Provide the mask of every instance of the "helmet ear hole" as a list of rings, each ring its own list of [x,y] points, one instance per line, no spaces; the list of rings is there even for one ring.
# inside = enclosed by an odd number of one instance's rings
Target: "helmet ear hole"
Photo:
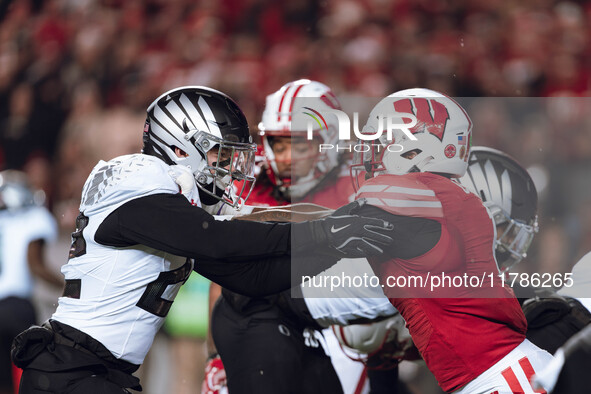
[[[187,157],[190,155],[187,153],[182,149],[176,146],[173,146],[173,149],[175,153],[178,157]]]

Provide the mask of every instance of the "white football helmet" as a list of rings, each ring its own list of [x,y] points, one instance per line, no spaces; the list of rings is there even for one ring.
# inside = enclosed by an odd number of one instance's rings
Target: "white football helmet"
[[[338,165],[338,152],[334,150],[328,150],[321,152],[312,152],[304,160],[314,160],[314,164],[308,174],[293,180],[293,170],[289,177],[279,172],[275,155],[273,151],[273,137],[307,137],[307,127],[298,125],[292,128],[294,118],[302,119],[302,114],[318,118],[318,114],[322,114],[324,122],[314,123],[313,136],[320,144],[336,144],[338,140],[338,124],[336,116],[326,114],[332,109],[341,109],[340,104],[330,88],[319,82],[303,79],[288,83],[266,98],[266,104],[259,127],[267,168],[267,174],[271,182],[287,200],[301,198],[319,183],[329,173]],[[295,160],[291,166],[298,166]]]
[[[374,176],[376,172],[401,175],[411,172],[433,172],[459,177],[465,173],[471,144],[472,123],[466,112],[456,101],[440,93],[428,89],[417,88],[400,91],[392,94],[382,100],[373,108],[363,129],[363,134],[376,136],[375,140],[368,141],[360,140],[356,150],[352,172],[354,183],[357,183],[361,171],[365,172],[367,177]],[[409,124],[406,130],[393,128],[390,140],[387,133],[388,119],[394,124]],[[417,140],[412,140],[408,134],[412,134]],[[405,114],[412,115],[407,118]]]
[[[345,354],[353,360],[367,363],[370,358],[381,353],[380,358],[380,365],[367,365],[376,369],[385,369],[396,364],[404,357],[405,353],[413,344],[410,334],[401,315],[397,313],[386,319],[380,321],[364,324],[355,324],[344,326],[333,325],[331,327]]]
[[[500,272],[505,272],[526,257],[526,253],[535,235],[538,231],[537,208],[538,197],[535,185],[529,173],[514,159],[508,155],[495,149],[484,147],[473,147],[469,158],[467,173],[458,180],[463,186],[474,193],[482,199],[485,206],[489,209],[497,226],[498,236],[495,242],[495,255]]]
[[[224,93],[206,87],[194,86],[187,86],[171,90],[161,95],[148,107],[143,140],[144,144],[143,153],[153,155],[160,158],[170,165],[176,164],[185,166],[191,169],[200,192],[201,202],[206,205],[214,205],[220,200],[237,209],[248,197],[254,185],[254,165],[256,146],[252,141],[246,118],[236,103]],[[209,164],[207,156],[208,152],[217,147],[217,160]],[[182,158],[176,155],[175,148],[181,149],[187,156]]]

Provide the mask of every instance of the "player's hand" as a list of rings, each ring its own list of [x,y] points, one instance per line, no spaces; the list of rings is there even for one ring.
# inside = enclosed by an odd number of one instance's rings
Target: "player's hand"
[[[169,167],[169,172],[168,172],[171,177],[179,187],[181,194],[182,194],[189,199],[192,192],[195,186],[195,181],[194,176],[190,168],[186,166],[182,165],[174,165]]]
[[[205,371],[205,377],[202,386],[201,390],[201,394],[218,394],[227,393],[226,384],[226,373],[221,359],[218,355],[208,360]]]
[[[362,206],[366,205],[367,201],[365,198],[361,198],[343,206],[339,208],[333,212],[332,216],[353,215],[357,214],[359,210]]]
[[[384,220],[353,215],[344,215],[340,216],[330,216],[324,219],[308,222],[315,242],[320,245],[326,245],[333,251],[332,255],[339,257],[359,258],[383,253],[383,248],[393,242],[393,240],[390,234],[393,229],[392,225]]]

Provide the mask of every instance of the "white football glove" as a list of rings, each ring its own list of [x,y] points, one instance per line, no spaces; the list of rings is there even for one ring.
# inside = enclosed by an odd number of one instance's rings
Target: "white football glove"
[[[186,166],[182,165],[171,165],[168,173],[175,182],[179,187],[181,193],[190,201],[195,198],[196,194],[198,191],[196,185],[194,176],[190,168]]]

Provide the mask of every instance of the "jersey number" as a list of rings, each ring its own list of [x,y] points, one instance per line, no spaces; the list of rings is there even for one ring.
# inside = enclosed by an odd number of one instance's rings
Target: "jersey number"
[[[86,254],[86,242],[82,234],[84,229],[88,225],[89,219],[81,212],[76,219],[76,230],[72,234],[72,242],[71,247],[69,253],[69,258],[79,257]]]
[[[160,317],[164,317],[167,315],[173,302],[162,298],[162,295],[168,286],[171,285],[182,282],[184,283],[188,278],[192,269],[192,264],[188,258],[186,262],[182,267],[172,271],[161,272],[156,280],[148,284],[146,289],[136,305],[148,312]]]

